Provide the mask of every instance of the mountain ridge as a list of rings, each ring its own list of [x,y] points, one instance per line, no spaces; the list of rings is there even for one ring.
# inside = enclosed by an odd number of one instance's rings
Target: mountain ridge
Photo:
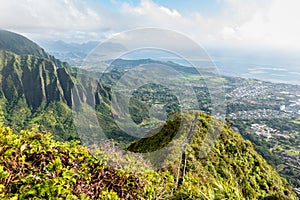
[[[88,77],[81,75],[76,75],[68,64],[60,61],[47,53],[35,43],[17,34],[7,31],[0,31],[1,38],[0,39],[0,90],[2,117],[6,123],[18,130],[37,124],[41,125],[41,128],[52,129],[56,136],[56,139],[65,140],[77,138],[76,134],[76,130],[73,123],[68,118],[72,118],[71,109],[72,103],[75,99],[78,102],[86,102],[90,104],[94,104],[97,91],[97,84]],[[55,106],[59,107],[63,110],[59,112],[55,110]],[[30,47],[24,48],[22,44],[29,44]],[[79,78],[87,80],[79,83]],[[44,120],[45,116],[54,120]],[[56,113],[54,119],[53,116],[53,112]],[[89,87],[84,84],[90,84]],[[37,48],[34,50],[31,48]],[[64,123],[66,127],[63,127]]]
[[[38,45],[32,41],[21,35],[16,33],[0,29],[0,49],[12,52],[19,55],[34,55],[38,57],[47,58],[49,58],[49,55]]]
[[[68,65],[61,62],[53,57],[38,53],[18,55],[4,48],[0,53],[0,91],[1,119],[16,130],[21,136],[13,135],[10,129],[0,127],[3,145],[14,146],[12,150],[0,149],[4,156],[0,169],[3,176],[0,185],[10,196],[14,192],[20,192],[30,197],[34,194],[42,198],[65,197],[69,194],[78,197],[74,184],[81,183],[91,183],[86,180],[100,181],[88,170],[86,179],[82,180],[76,171],[72,171],[75,165],[65,160],[72,159],[82,164],[80,160],[73,156],[77,142],[65,143],[67,144],[52,141],[51,136],[37,133],[52,130],[54,139],[64,141],[79,139],[73,120],[71,105],[74,101],[83,102],[97,111],[98,122],[108,126],[115,125],[109,130],[111,135],[124,137],[124,133],[118,132],[117,127],[113,122],[112,112],[109,105],[110,98],[110,90],[97,82],[91,81],[89,76],[73,73]],[[251,143],[243,140],[240,135],[209,116],[199,113],[200,118],[197,122],[197,126],[194,139],[190,144],[185,157],[187,165],[186,172],[180,168],[181,162],[170,163],[170,165],[160,171],[153,171],[149,174],[142,174],[149,177],[143,179],[149,186],[139,198],[145,198],[149,195],[174,199],[210,199],[222,199],[226,198],[245,199],[257,198],[274,199],[296,198],[285,180],[280,178],[278,174],[254,151]],[[14,155],[19,155],[28,166],[35,166],[32,159],[37,160],[48,156],[51,160],[45,160],[47,167],[38,169],[42,172],[32,175],[27,169],[18,182],[19,186],[10,181],[11,186],[7,185],[9,175],[17,173],[10,172],[12,165],[6,165],[5,159],[11,163],[15,159]],[[135,141],[128,150],[149,152],[149,145],[160,143],[164,145],[166,138],[173,138],[175,122],[171,121],[169,126],[165,127],[164,134],[159,134],[148,139],[153,141]],[[199,155],[204,136],[208,134],[210,122],[215,123],[222,131],[220,137],[212,151],[208,154],[208,158],[200,158]],[[108,185],[102,186],[93,194],[96,198],[107,189],[109,194],[124,197],[122,191],[112,188]],[[101,168],[102,165],[95,165],[91,155],[82,155],[87,165]],[[181,116],[188,128],[193,120],[194,113]],[[38,131],[21,131],[21,129],[34,126],[36,124],[43,125],[48,129],[41,129],[37,127]],[[63,181],[70,188],[65,190],[56,188],[57,180]],[[110,155],[100,154],[100,162],[110,162]],[[47,187],[38,188],[40,184],[53,187],[53,191],[46,191]],[[94,142],[93,136],[83,135]],[[120,170],[127,177],[131,174]],[[70,148],[73,153],[66,155]],[[114,172],[112,178],[119,177]],[[84,190],[86,195],[89,196],[88,190]],[[133,186],[129,183],[124,188]],[[45,147],[44,151],[37,150]],[[180,174],[176,174],[178,167]],[[27,189],[34,187],[33,191]],[[9,154],[13,151],[17,154]],[[62,160],[67,162],[60,164]],[[113,78],[108,76],[109,81]]]
[[[164,168],[154,170],[138,155],[131,155],[125,156],[108,145],[91,149],[78,145],[78,142],[55,142],[49,133],[40,133],[35,129],[21,131],[19,135],[13,134],[11,129],[0,126],[0,142],[1,146],[0,153],[0,184],[1,188],[0,197],[5,198],[30,198],[34,197],[43,198],[57,198],[112,199],[258,199],[292,200],[296,198],[287,182],[279,176],[273,168],[255,152],[251,143],[242,139],[239,134],[235,133],[226,126],[222,127],[222,132],[215,145],[205,158],[200,156],[201,147],[203,139],[208,132],[208,123],[215,123],[221,126],[221,123],[202,113],[197,112],[199,117],[196,121],[195,137],[187,147],[183,158],[170,163]],[[184,126],[191,122],[191,117],[195,116],[195,111],[181,116],[184,120]],[[170,154],[178,154],[176,146],[170,148]],[[115,162],[119,167],[112,167]],[[121,162],[124,166],[120,167]]]

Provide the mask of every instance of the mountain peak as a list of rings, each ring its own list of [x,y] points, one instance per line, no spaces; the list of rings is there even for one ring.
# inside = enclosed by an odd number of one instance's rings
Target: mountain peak
[[[32,41],[23,36],[19,34],[4,30],[0,30],[0,49],[3,50],[12,52],[19,55],[33,55],[42,58],[50,58],[49,54],[46,53],[44,49],[43,49],[38,45]]]

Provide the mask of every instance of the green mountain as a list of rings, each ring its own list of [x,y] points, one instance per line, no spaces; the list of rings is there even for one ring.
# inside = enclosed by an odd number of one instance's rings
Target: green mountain
[[[61,101],[71,106],[71,98],[69,88],[64,86],[65,82],[70,82],[72,81],[67,79],[70,77],[69,73],[66,68],[57,68],[55,64],[50,60],[29,55],[20,56],[6,51],[0,51],[0,62],[1,60],[0,68],[2,76],[1,84],[2,86],[2,95],[10,102],[14,102],[23,97],[24,97],[29,107],[36,109],[44,102],[57,101]]]
[[[89,75],[96,73],[89,73],[83,70],[78,73],[76,72],[80,70],[73,69],[66,63],[61,62],[45,52],[36,44],[22,36],[6,31],[2,31],[0,51],[0,120],[17,131],[37,125],[40,127],[40,131],[51,130],[56,140],[65,141],[79,139],[73,119],[72,114],[72,103],[85,103],[89,106],[96,107],[99,115],[99,122],[107,126],[106,131],[108,137],[119,138],[132,141],[131,137],[123,138],[123,133],[116,125],[111,117],[109,107],[109,88],[102,87],[97,80]],[[29,45],[26,48],[22,45]]]
[[[4,30],[0,30],[0,49],[3,50],[7,51],[12,52],[19,55],[33,55],[37,57],[44,58],[50,58],[50,56],[40,47],[35,43],[25,37],[15,33]]]
[[[75,76],[72,74],[70,66],[66,63],[61,62],[48,54],[36,44],[20,35],[6,31],[0,31],[0,117],[2,121],[17,130],[35,125],[42,125],[41,130],[53,130],[56,139],[61,140],[70,140],[78,137],[72,119],[71,106],[74,99],[78,101],[93,101],[93,99],[87,99],[86,96],[96,96],[89,91],[82,91],[88,86],[84,86],[85,82],[75,85]],[[72,88],[76,94],[72,96]],[[95,83],[94,88],[98,87]]]
[[[186,141],[186,137],[191,139],[182,152],[182,155],[178,162],[172,164],[166,169],[171,170],[178,170],[179,174],[179,179],[175,195],[177,199],[292,199],[292,193],[289,188],[287,181],[282,179],[272,167],[255,151],[252,143],[243,139],[241,135],[222,123],[201,112],[190,112],[183,115],[178,115],[171,120],[169,120],[161,131],[154,135],[149,137],[145,137],[131,144],[128,148],[129,151],[144,153],[154,152],[162,148],[170,148],[165,152],[170,152]],[[164,159],[168,160],[169,155],[163,154],[154,154],[154,156],[149,158],[154,164],[158,160]],[[174,135],[174,129],[178,131],[183,130],[179,137]],[[173,140],[178,141],[175,145],[168,145]],[[214,146],[207,154],[205,149]],[[180,153],[180,148],[176,150]],[[190,131],[193,131],[192,136]]]
[[[85,147],[79,146],[77,142],[67,142],[63,143],[52,140],[50,134],[39,134],[36,130],[26,131],[21,131],[19,135],[13,134],[9,128],[0,127],[0,197],[4,199],[29,199],[33,198],[42,199],[270,199],[287,200],[297,199],[287,182],[280,177],[273,168],[254,151],[251,143],[242,139],[240,135],[221,123],[199,112],[193,112],[176,116],[184,121],[184,129],[194,124],[195,128],[194,136],[182,156],[162,169],[155,170],[138,156],[122,156],[122,153],[115,151],[108,146],[103,149],[94,149],[92,156]],[[128,148],[132,150],[154,150],[152,146],[156,144],[154,148],[161,148],[160,144],[164,144],[169,137],[174,131],[168,127],[176,124],[177,118],[173,118],[163,130],[164,138],[159,135],[146,140],[138,141]],[[209,127],[211,123],[221,128],[220,136],[212,150],[206,157],[201,157],[201,148],[205,135],[210,132]],[[170,156],[176,153],[177,145],[168,148],[169,154],[161,156]],[[112,163],[127,163],[122,167],[112,168]]]
[[[159,133],[153,136],[135,141],[128,146],[128,151],[148,153],[165,148],[168,153],[153,157],[125,156],[108,146],[100,149],[96,148],[89,151],[74,141],[68,142],[58,142],[57,140],[65,141],[79,139],[74,123],[71,106],[75,102],[81,102],[86,106],[97,110],[98,123],[102,126],[108,139],[113,138],[118,142],[131,142],[135,139],[125,135],[118,127],[114,121],[110,107],[110,88],[95,81],[90,76],[80,75],[75,70],[46,53],[34,43],[23,37],[6,31],[2,31],[0,53],[0,120],[5,124],[0,126],[0,198],[5,199],[56,199],[161,199],[296,199],[288,183],[278,175],[274,169],[254,151],[251,143],[242,139],[240,135],[218,121],[200,112],[192,112],[181,115],[174,113],[170,117]],[[148,108],[136,98],[131,103],[131,108],[136,122],[142,122],[147,118],[143,108]],[[123,73],[121,69],[114,74],[105,74],[102,83],[111,83]],[[160,170],[154,170],[151,166],[162,160],[170,161]],[[201,157],[204,148],[210,147],[215,139],[216,144],[206,157]],[[95,142],[98,138],[88,134],[79,138]],[[207,134],[220,132],[220,137],[212,138],[205,140]],[[124,167],[113,168],[110,163],[125,163]],[[90,129],[91,124],[85,119],[81,119],[83,125]],[[117,60],[114,64],[116,68],[121,68],[123,60]],[[190,137],[190,127],[193,127],[193,137]],[[174,133],[182,131],[178,138]],[[34,127],[32,131],[21,130]],[[49,129],[52,134],[45,134]],[[183,152],[181,147],[185,143]],[[188,141],[183,140],[188,137]]]

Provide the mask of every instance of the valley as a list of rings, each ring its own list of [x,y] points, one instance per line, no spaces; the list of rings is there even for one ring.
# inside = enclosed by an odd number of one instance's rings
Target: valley
[[[224,76],[216,78],[213,76],[200,76],[194,71],[187,67],[186,68],[173,65],[174,68],[179,69],[183,76],[192,86],[197,97],[196,101],[192,98],[186,100],[191,103],[197,103],[200,110],[207,114],[211,114],[212,108],[211,98],[205,82],[207,79],[223,84],[225,89],[226,97],[226,115],[222,117],[227,119],[230,126],[235,130],[241,133],[245,139],[249,140],[255,144],[255,148],[264,158],[296,187],[300,187],[300,172],[297,168],[300,164],[300,126],[298,121],[300,114],[300,86],[281,83],[275,83],[252,79]],[[160,85],[150,84],[135,90],[131,97],[131,102],[139,106],[132,105],[135,109],[132,109],[131,116],[135,122],[141,126],[154,127],[160,123],[161,119],[150,120],[149,109],[152,105],[163,107],[166,113],[180,111],[182,108],[177,97],[166,87]],[[116,61],[118,67],[109,76],[109,81],[101,81],[104,85],[107,84],[110,88],[130,69],[146,63],[155,63],[160,62],[151,59],[139,60],[123,60],[121,59]],[[172,78],[174,85],[180,85],[182,81],[182,76]],[[185,94],[187,92],[178,87],[179,93]],[[123,61],[125,68],[120,67]],[[172,67],[169,62],[164,64]],[[140,111],[137,107],[143,108]],[[258,129],[253,127],[258,125]]]
[[[1,35],[0,40],[0,117],[1,121],[0,130],[1,145],[0,152],[0,184],[1,188],[0,197],[11,198],[31,198],[35,196],[42,198],[75,198],[106,199],[110,196],[142,199],[149,196],[153,198],[220,199],[274,198],[279,199],[297,199],[293,189],[299,186],[299,91],[299,85],[278,84],[256,80],[206,74],[200,77],[195,69],[170,62],[164,62],[150,59],[132,60],[117,59],[112,63],[110,72],[102,74],[94,68],[88,69],[75,68],[54,58],[37,45],[24,37],[0,30]],[[153,65],[166,66],[179,74],[168,77],[167,72],[154,71],[160,76],[167,77],[170,84],[164,85],[160,82],[144,84],[136,88],[129,96],[128,113],[124,114],[112,106],[115,91],[128,93],[129,89],[120,87],[114,90],[123,76],[135,67]],[[207,85],[208,80],[213,83],[211,89],[217,89],[221,84],[225,90],[225,102],[216,102],[221,105],[226,105],[224,112],[218,112]],[[147,130],[141,137],[127,132],[123,128],[131,128],[132,123],[124,119],[131,118],[135,127]],[[27,49],[5,43],[8,36],[19,42],[25,40]],[[76,122],[76,112],[86,114]],[[140,85],[124,79],[124,85]],[[195,95],[190,96],[190,92],[183,86],[189,86]],[[108,184],[112,180],[117,180],[121,184]],[[156,164],[164,164],[155,170]],[[110,178],[101,182],[107,174]],[[90,119],[94,112],[96,120]],[[177,94],[184,96],[183,100]],[[271,134],[264,137],[264,133]],[[284,178],[280,177],[278,171]]]
[[[52,1],[34,0],[1,0],[0,7],[0,200],[195,200],[300,200],[300,11],[300,0],[200,0],[174,1],[152,0],[56,0]]]

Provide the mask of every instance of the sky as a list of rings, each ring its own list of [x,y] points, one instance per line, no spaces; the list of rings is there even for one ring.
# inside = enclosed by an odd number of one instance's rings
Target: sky
[[[300,46],[300,0],[184,0],[129,0],[125,1],[111,0],[0,0],[0,28],[18,32],[36,41],[45,40],[64,40],[70,42],[85,42],[89,40],[104,40],[120,32],[137,28],[150,27],[162,28],[176,31],[181,33],[202,44],[217,45],[240,46],[251,48],[273,48],[298,49]]]

